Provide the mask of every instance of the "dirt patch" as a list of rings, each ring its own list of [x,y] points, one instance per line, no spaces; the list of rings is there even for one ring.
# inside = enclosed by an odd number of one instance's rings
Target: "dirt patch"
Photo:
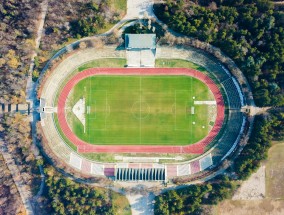
[[[220,204],[215,208],[215,213],[213,214],[224,215],[230,215],[234,214],[243,215],[274,215],[280,215],[284,214],[284,201],[282,200],[270,200],[264,199],[266,200],[253,200],[247,201],[239,200],[233,201],[235,200],[229,200],[225,201]]]
[[[250,178],[246,181],[243,182],[241,186],[238,190],[236,194],[233,196],[233,200],[252,200],[263,199],[265,196],[265,166],[261,166],[256,173],[252,174]]]

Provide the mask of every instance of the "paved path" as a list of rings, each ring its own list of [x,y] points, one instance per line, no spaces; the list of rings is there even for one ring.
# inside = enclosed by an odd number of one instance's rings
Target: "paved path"
[[[14,159],[13,159],[11,155],[8,151],[7,147],[5,143],[4,142],[2,148],[1,152],[8,168],[9,169],[15,184],[20,195],[23,203],[26,210],[26,214],[29,215],[34,215],[33,210],[31,201],[30,201],[32,196],[28,188],[23,181],[23,179],[17,166]]]
[[[154,206],[153,201],[155,197],[155,195],[151,193],[149,193],[145,195],[139,194],[127,194],[126,196],[129,201],[131,208],[132,215],[149,215],[154,214]]]
[[[37,35],[35,41],[35,45],[31,58],[31,63],[29,69],[27,82],[26,91],[26,98],[27,102],[30,102],[31,106],[32,109],[33,107],[33,100],[35,96],[35,84],[32,80],[32,73],[34,68],[35,62],[35,57],[37,56],[37,52],[36,51],[39,47],[41,38],[42,36],[45,18],[48,10],[48,0],[44,0],[41,5],[41,13],[39,18],[39,22],[37,31]]]
[[[35,195],[35,200],[36,200],[42,195],[45,184],[45,177],[44,173],[43,166],[39,166],[41,177],[41,183],[40,188],[36,196]]]

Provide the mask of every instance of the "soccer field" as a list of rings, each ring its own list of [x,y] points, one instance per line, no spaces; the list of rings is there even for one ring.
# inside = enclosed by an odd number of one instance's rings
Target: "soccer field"
[[[67,101],[67,120],[73,132],[81,139],[89,143],[100,145],[185,145],[192,144],[202,139],[208,134],[214,123],[212,120],[216,106],[206,104],[214,101],[214,97],[207,86],[202,82],[192,77],[179,75],[161,76],[154,76],[132,75],[127,76],[111,75],[96,75],[81,80],[72,90]],[[85,123],[82,123],[72,111],[73,106],[80,100],[84,99],[83,109],[84,108]]]

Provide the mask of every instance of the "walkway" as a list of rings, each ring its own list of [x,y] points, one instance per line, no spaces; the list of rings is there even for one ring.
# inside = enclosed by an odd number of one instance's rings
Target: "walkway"
[[[26,98],[27,102],[30,102],[31,106],[32,109],[33,107],[33,102],[35,95],[35,84],[32,80],[32,73],[34,68],[35,62],[35,58],[37,55],[37,54],[36,50],[39,48],[40,44],[41,37],[44,29],[43,30],[45,18],[48,10],[48,0],[44,0],[41,5],[41,13],[39,18],[39,22],[37,31],[37,35],[35,41],[35,45],[31,58],[31,63],[29,69],[27,82],[26,91]]]
[[[126,196],[129,201],[131,208],[132,215],[149,215],[154,214],[154,205],[153,201],[155,197],[156,196],[152,193],[147,193],[146,195],[138,194],[127,194]]]

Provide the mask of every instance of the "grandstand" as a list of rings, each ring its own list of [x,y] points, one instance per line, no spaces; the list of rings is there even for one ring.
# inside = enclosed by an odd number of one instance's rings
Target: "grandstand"
[[[182,165],[177,165],[177,176],[183,176],[191,174],[190,167],[190,165],[188,164],[180,164]]]
[[[128,67],[154,67],[155,65],[156,40],[156,34],[125,34],[125,46],[127,59],[127,63]]]
[[[245,119],[243,113],[242,113],[238,111],[230,111],[228,118],[227,125],[222,136],[218,141],[215,146],[215,148],[212,152],[213,162],[214,164],[218,164],[224,156],[231,148],[234,144],[236,140],[237,140],[241,130],[244,125]]]
[[[240,109],[243,105],[243,101],[242,101],[237,87],[235,83],[231,77],[223,82],[222,83],[228,96],[229,106],[230,109]]]
[[[163,168],[118,168],[116,169],[115,170],[115,180],[120,181],[165,181],[165,169]]]

